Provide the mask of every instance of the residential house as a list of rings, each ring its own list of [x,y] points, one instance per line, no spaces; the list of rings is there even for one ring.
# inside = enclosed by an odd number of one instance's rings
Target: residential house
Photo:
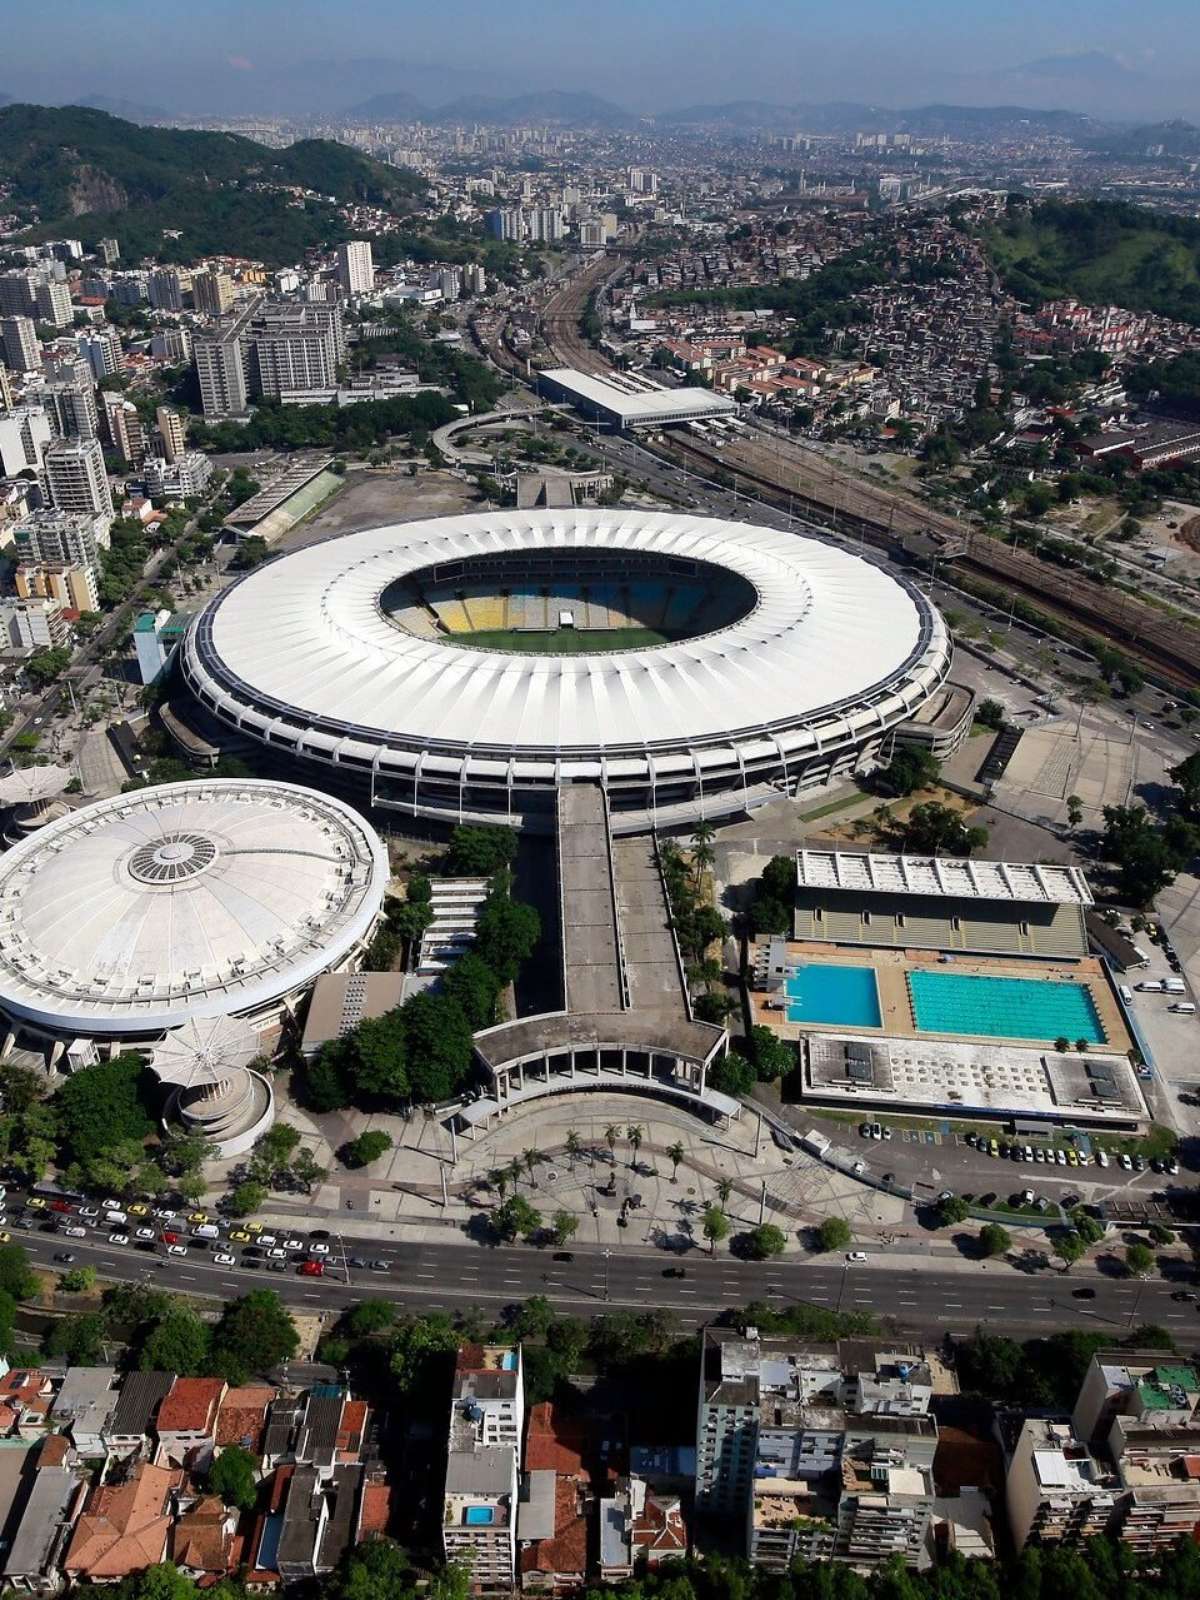
[[[160,1405],[155,1428],[160,1447],[171,1462],[194,1471],[204,1469],[212,1459],[218,1410],[227,1388],[223,1380],[214,1378],[177,1377],[171,1389]]]
[[[214,1454],[219,1455],[223,1449],[235,1446],[245,1449],[256,1457],[260,1455],[266,1433],[269,1408],[278,1395],[275,1388],[261,1384],[226,1388],[217,1416]]]
[[[364,1475],[361,1465],[339,1465],[327,1476],[314,1465],[297,1465],[292,1473],[283,1512],[276,1554],[277,1571],[285,1584],[331,1572],[354,1541],[358,1525],[358,1503]]]
[[[103,1435],[119,1399],[115,1384],[116,1376],[114,1367],[73,1367],[68,1369],[51,1409],[51,1423],[69,1433],[77,1451],[83,1456],[102,1456],[105,1450]]]
[[[7,1591],[39,1595],[55,1594],[63,1583],[62,1560],[87,1494],[87,1483],[71,1463],[69,1442],[62,1435],[47,1435],[36,1449],[32,1472],[23,1473],[25,1495],[15,1522],[6,1520],[10,1535],[0,1568],[0,1585]]]
[[[171,1533],[171,1559],[178,1568],[198,1583],[234,1575],[241,1565],[245,1541],[238,1531],[239,1515],[237,1510],[226,1506],[218,1496],[208,1495],[196,1499],[179,1514]]]
[[[92,1490],[75,1528],[63,1567],[70,1579],[95,1583],[116,1582],[146,1570],[167,1558],[172,1524],[172,1497],[184,1480],[183,1472],[140,1460],[124,1483],[100,1484]]]
[[[38,1439],[45,1433],[59,1380],[38,1368],[15,1367],[5,1373],[0,1380],[0,1438],[19,1438],[30,1441]]]
[[[599,1501],[599,1560],[601,1575],[606,1581],[618,1581],[631,1577],[640,1558],[653,1567],[663,1560],[686,1557],[688,1541],[679,1495],[659,1495],[650,1490],[644,1480],[631,1476],[621,1486],[616,1495]]]
[[[124,1379],[117,1404],[102,1436],[107,1450],[118,1457],[125,1457],[148,1450],[151,1435],[160,1405],[174,1384],[176,1375],[162,1372],[132,1372]]]

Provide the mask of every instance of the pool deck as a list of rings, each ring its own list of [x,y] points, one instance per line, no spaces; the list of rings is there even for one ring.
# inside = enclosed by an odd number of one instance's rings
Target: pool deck
[[[955,955],[952,963],[939,962],[936,952],[862,947],[842,947],[815,941],[787,941],[788,962],[872,968],[875,973],[881,1018],[879,1028],[857,1027],[841,1023],[790,1022],[785,1011],[766,1002],[784,998],[751,989],[750,996],[753,1023],[763,1023],[784,1039],[797,1039],[808,1033],[862,1034],[869,1037],[893,1036],[915,1038],[976,1039],[984,1043],[998,1043],[995,1035],[939,1034],[916,1030],[908,993],[907,974],[914,970],[929,970],[944,974],[1065,982],[1085,985],[1089,990],[1107,1042],[1092,1047],[1093,1053],[1126,1053],[1133,1045],[1099,959],[1090,956],[1074,962],[1048,962],[1024,958]],[[1046,1047],[1053,1042],[1041,1037],[1024,1040],[1005,1037],[1005,1041]]]

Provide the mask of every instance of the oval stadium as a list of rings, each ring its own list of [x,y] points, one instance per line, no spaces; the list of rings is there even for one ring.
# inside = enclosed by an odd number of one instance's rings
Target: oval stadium
[[[581,508],[569,510],[498,511],[371,528],[298,549],[248,573],[210,603],[193,622],[181,653],[190,692],[225,726],[280,753],[357,777],[377,805],[445,822],[494,821],[552,828],[558,789],[579,780],[601,784],[618,833],[743,813],[770,797],[817,788],[877,758],[892,732],[925,708],[946,679],[952,647],[941,615],[913,586],[831,541],[691,514]]]

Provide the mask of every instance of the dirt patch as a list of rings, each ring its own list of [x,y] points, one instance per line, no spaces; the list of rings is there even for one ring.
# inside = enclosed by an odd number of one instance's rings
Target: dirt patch
[[[1195,553],[1200,554],[1200,515],[1191,517],[1180,526],[1179,533],[1179,540]]]

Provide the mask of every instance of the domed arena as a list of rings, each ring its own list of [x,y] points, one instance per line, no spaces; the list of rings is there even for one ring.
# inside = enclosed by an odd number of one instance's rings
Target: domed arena
[[[773,796],[813,790],[873,760],[894,728],[914,717],[947,678],[952,650],[943,618],[914,587],[833,541],[689,514],[580,508],[482,513],[371,528],[295,550],[249,573],[213,600],[193,622],[181,655],[188,689],[222,724],[280,753],[358,778],[373,804],[445,822],[488,821],[552,828],[559,788],[580,781],[600,783],[617,833],[743,813]]]

